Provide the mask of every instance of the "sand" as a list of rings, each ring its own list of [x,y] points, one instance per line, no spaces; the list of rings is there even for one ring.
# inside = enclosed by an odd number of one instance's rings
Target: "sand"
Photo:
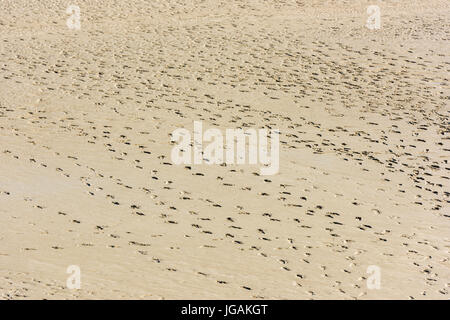
[[[449,157],[449,30],[450,6],[448,0],[410,1],[255,1],[208,0],[204,1],[114,1],[0,0],[0,299],[449,299],[450,262]],[[192,130],[194,121],[201,121],[206,128],[277,128],[280,132],[280,167],[277,175],[259,176],[259,165],[174,165],[171,160],[171,133],[178,128]],[[381,29],[370,30],[366,26],[368,4],[381,6]],[[66,9],[71,3],[80,6],[81,29],[68,29]],[[81,288],[67,288],[68,266],[80,267]],[[379,271],[379,287],[369,286],[372,266]]]

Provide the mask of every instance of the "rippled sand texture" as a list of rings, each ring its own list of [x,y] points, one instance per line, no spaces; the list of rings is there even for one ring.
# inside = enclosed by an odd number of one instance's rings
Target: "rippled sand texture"
[[[66,26],[68,1],[44,0],[1,0],[0,5],[0,297],[4,299],[38,298],[251,299],[391,298],[408,299],[449,299],[450,262],[449,157],[449,30],[450,6],[448,1],[379,1],[382,23],[380,31],[365,28],[367,1],[211,1],[86,0],[77,2],[81,9],[81,31],[71,30]],[[193,121],[202,121],[205,128],[278,128],[280,132],[280,173],[274,176],[260,176],[258,165],[172,165],[170,133],[181,126],[193,131]],[[81,290],[66,288],[68,265],[81,267]],[[367,288],[368,267],[374,265],[381,269],[381,289]]]

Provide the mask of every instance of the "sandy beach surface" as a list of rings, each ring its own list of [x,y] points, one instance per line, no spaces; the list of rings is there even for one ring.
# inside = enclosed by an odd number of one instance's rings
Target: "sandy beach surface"
[[[0,299],[450,299],[450,180],[449,101],[450,3],[446,0],[411,1],[254,0],[118,1],[0,0]],[[279,173],[270,176],[259,175],[260,165],[175,165],[171,159],[171,135],[177,127],[193,131],[193,121],[202,121],[204,129],[275,128],[280,131]],[[380,6],[381,28],[372,30],[366,26],[368,5]],[[68,27],[66,8],[72,4],[80,7],[80,29]],[[81,288],[68,287],[68,266],[79,267]]]

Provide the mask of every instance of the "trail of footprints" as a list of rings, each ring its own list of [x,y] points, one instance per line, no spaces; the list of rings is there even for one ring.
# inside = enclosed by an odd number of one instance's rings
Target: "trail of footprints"
[[[6,49],[1,52],[3,83],[30,82],[44,94],[32,105],[13,107],[0,104],[0,133],[22,142],[20,146],[2,146],[1,156],[60,173],[62,178],[77,182],[95,202],[108,204],[121,212],[120,223],[128,219],[150,223],[159,219],[165,224],[156,237],[166,237],[164,231],[174,227],[184,233],[184,241],[201,240],[205,248],[214,250],[224,246],[233,248],[239,257],[258,255],[262,263],[277,265],[279,271],[288,273],[301,297],[327,296],[321,287],[314,287],[311,268],[316,268],[334,291],[346,297],[357,298],[366,291],[364,261],[358,256],[370,254],[351,237],[363,231],[368,242],[376,242],[387,261],[396,261],[388,246],[398,248],[423,276],[424,296],[430,291],[448,296],[448,283],[443,285],[436,270],[440,264],[449,264],[446,258],[420,259],[434,250],[448,252],[448,243],[398,233],[404,218],[396,215],[395,207],[412,203],[417,210],[426,211],[448,223],[449,184],[448,97],[448,62],[432,49],[419,50],[407,45],[393,48],[376,38],[377,47],[343,38],[336,41],[314,40],[307,46],[290,19],[275,28],[261,20],[243,26],[240,16],[196,24],[154,26],[143,22],[137,31],[130,24],[123,33],[88,27],[89,43],[77,36],[69,42],[52,37],[47,45],[31,35],[22,44],[30,48],[19,55],[10,55],[7,49],[17,44],[11,39],[2,40]],[[260,176],[258,168],[231,166],[174,166],[170,159],[170,133],[179,126],[191,128],[193,119],[216,128],[276,128],[280,130],[281,172],[275,176]],[[292,177],[284,163],[290,161],[301,167],[301,159],[295,159],[302,151],[317,158],[330,156],[382,181],[391,211],[382,211],[377,203],[361,194],[342,194],[308,176]],[[183,265],[154,256],[151,237],[115,232],[116,226],[92,225],[89,229],[111,240],[110,248],[127,247],[158,264],[167,272],[179,272]],[[199,265],[193,267],[199,276],[208,277],[218,286],[232,286],[249,293],[249,297],[263,298],[264,280],[256,288],[244,281],[234,282],[206,271]],[[24,197],[34,208],[67,220],[67,225],[84,223],[77,213],[58,210],[36,198]],[[74,97],[93,108],[80,111],[65,106],[59,114],[48,110],[43,101],[65,96]],[[94,161],[79,148],[86,144],[109,161],[106,165]],[[342,177],[320,165],[307,168],[313,173],[351,181],[350,177]],[[48,135],[33,135],[47,131],[75,144],[63,148]],[[296,109],[287,112],[271,107],[288,99]],[[310,111],[320,107],[323,116],[337,121],[323,121]],[[183,243],[179,243],[172,255],[182,257]],[[0,198],[11,197],[12,190],[0,190]],[[352,125],[344,124],[347,117],[358,117]],[[366,189],[372,182],[368,180],[356,186]],[[146,179],[144,183],[133,180],[140,175]],[[357,36],[361,32],[356,26],[352,33]],[[22,146],[31,147],[24,156]],[[56,243],[52,249],[65,250]],[[367,64],[358,63],[363,55]],[[422,254],[416,247],[427,247]],[[246,199],[258,199],[255,205]],[[415,194],[407,192],[413,185]],[[329,254],[334,260],[324,259]]]

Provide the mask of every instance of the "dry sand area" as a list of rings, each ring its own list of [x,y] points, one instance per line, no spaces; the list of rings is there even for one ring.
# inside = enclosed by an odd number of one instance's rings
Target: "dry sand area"
[[[309,0],[287,1],[178,0],[85,0],[0,0],[0,299],[450,299],[449,127],[450,5],[447,0],[409,1]],[[205,128],[276,128],[280,130],[280,173],[269,176],[258,175],[260,165],[174,165],[171,160],[171,133],[177,128],[193,129],[193,121],[202,121]],[[381,29],[366,28],[367,6],[374,4],[381,8]],[[80,6],[81,30],[68,29],[66,9],[71,3]],[[66,285],[68,265],[80,266],[81,289],[69,289]],[[380,267],[380,288],[368,287],[369,266]]]

